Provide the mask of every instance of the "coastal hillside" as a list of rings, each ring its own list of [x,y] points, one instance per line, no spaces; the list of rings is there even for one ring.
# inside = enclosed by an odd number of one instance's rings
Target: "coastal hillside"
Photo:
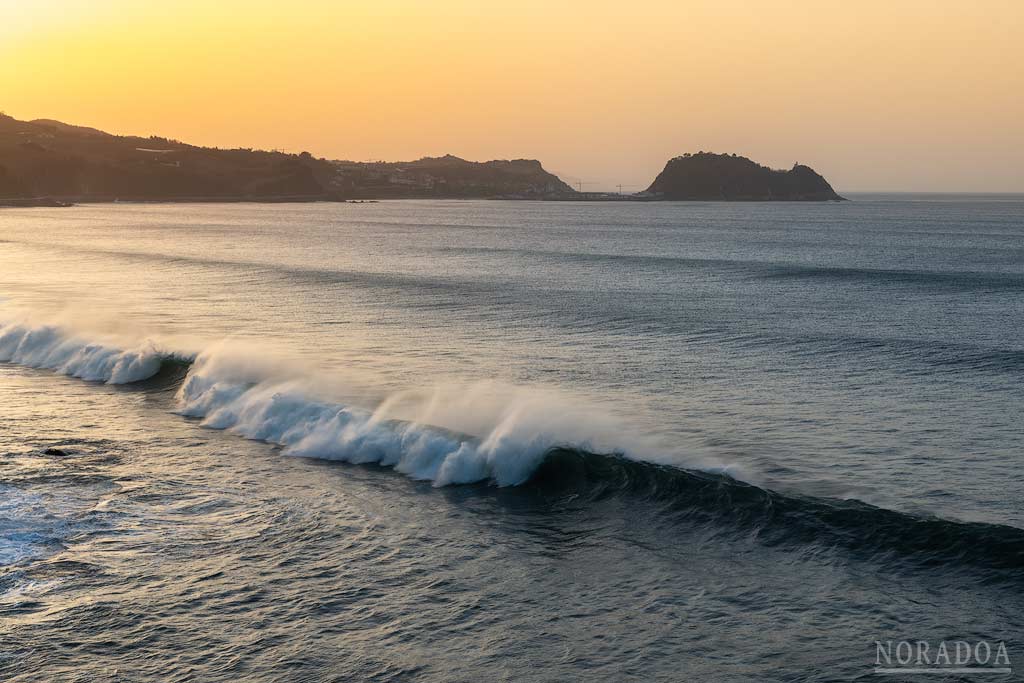
[[[842,200],[827,181],[810,167],[798,164],[789,170],[776,170],[758,164],[742,156],[701,152],[695,154],[687,154],[670,160],[646,192],[656,198],[671,200],[802,201]]]
[[[332,161],[337,171],[332,187],[344,195],[358,198],[429,197],[486,198],[491,197],[520,198],[560,198],[574,195],[575,191],[556,176],[546,171],[538,160],[525,159],[472,162],[450,155],[440,157],[429,157],[410,162],[392,162],[365,163],[346,161]]]
[[[95,129],[49,120],[22,121],[0,114],[0,199],[15,204],[42,197],[67,201],[110,201],[114,199],[144,201],[296,201],[418,197],[431,198],[551,198],[573,193],[572,189],[533,160],[472,162],[448,156],[403,163],[365,163],[319,159],[306,152],[296,154],[248,149],[224,149],[200,147],[161,137],[117,136]]]
[[[770,169],[741,156],[700,152],[671,159],[646,192],[626,197],[607,193],[579,193],[533,159],[474,162],[449,155],[406,162],[360,162],[317,158],[307,152],[292,154],[276,151],[200,147],[161,137],[118,136],[96,129],[45,119],[22,121],[0,114],[0,205],[15,206],[96,201],[298,201],[364,199],[435,198],[710,200],[762,201],[767,200],[814,201],[842,199],[823,177],[807,166],[797,165],[787,171]]]

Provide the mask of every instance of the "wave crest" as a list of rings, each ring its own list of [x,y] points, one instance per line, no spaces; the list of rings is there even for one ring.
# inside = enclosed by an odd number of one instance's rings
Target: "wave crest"
[[[561,500],[597,502],[607,497],[629,497],[692,523],[752,530],[765,543],[815,543],[860,552],[907,556],[914,565],[961,564],[979,565],[1017,577],[1024,566],[1024,529],[925,517],[879,508],[854,500],[820,499],[765,489],[732,476],[733,468],[682,462],[659,464],[638,435],[629,433],[606,414],[536,392],[488,394],[472,388],[394,394],[372,410],[322,397],[300,372],[220,344],[194,357],[161,351],[155,342],[145,342],[123,350],[114,338],[92,342],[57,325],[0,324],[0,361],[47,369],[83,379],[116,384],[135,384],[143,389],[176,390],[176,413],[200,420],[203,426],[278,445],[289,455],[384,466],[437,486],[483,482],[505,486],[526,485],[525,492]]]
[[[896,558],[918,567],[961,565],[990,570],[989,579],[1009,579],[1019,584],[1024,575],[1024,529],[1000,524],[961,521],[876,507],[862,501],[812,497],[762,488],[724,475],[566,449],[552,449],[526,484],[549,499],[594,502],[613,497],[628,497],[692,527],[706,525],[718,529],[733,529],[752,535],[767,545],[788,544],[840,548],[857,555]]]
[[[62,374],[90,381],[97,381],[109,384],[127,384],[151,378],[158,373],[164,360],[173,355],[161,351],[153,343],[148,341],[129,349],[122,349],[113,341],[90,341],[79,337],[56,325],[34,326],[22,323],[0,324],[0,360],[30,367],[49,369]]]
[[[432,481],[436,486],[491,481],[501,486],[519,485],[528,479],[543,459],[546,452],[561,442],[556,430],[543,428],[538,419],[541,409],[531,411],[530,405],[514,401],[504,407],[482,436],[474,436],[413,419],[395,419],[390,401],[373,410],[313,398],[302,383],[294,380],[255,379],[249,371],[206,352],[198,357],[178,393],[179,414],[201,419],[204,427],[227,430],[244,437],[282,445],[285,454],[391,467],[415,479]]]

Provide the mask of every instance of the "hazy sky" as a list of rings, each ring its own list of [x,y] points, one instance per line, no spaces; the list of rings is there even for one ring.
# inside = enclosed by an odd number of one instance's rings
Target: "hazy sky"
[[[456,0],[276,1],[0,0],[0,109],[18,118],[52,118],[126,134],[158,134],[198,144],[304,150],[331,158],[400,160],[449,153],[471,159],[534,157],[568,180],[594,181],[587,189],[647,185],[669,157],[690,151],[736,152],[776,167],[806,162],[824,174],[838,190],[1024,191],[1024,1],[781,0],[592,2]]]

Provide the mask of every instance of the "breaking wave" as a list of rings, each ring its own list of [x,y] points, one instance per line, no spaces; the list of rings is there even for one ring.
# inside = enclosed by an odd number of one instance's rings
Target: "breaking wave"
[[[33,326],[27,323],[0,324],[0,360],[34,368],[43,368],[80,379],[115,384],[127,384],[149,379],[158,373],[165,361],[187,361],[187,356],[162,351],[151,341],[123,348],[115,338],[88,340],[56,325]]]
[[[551,399],[535,393],[502,392],[494,397],[470,388],[393,395],[372,410],[357,406],[319,399],[312,395],[307,382],[286,377],[276,378],[241,358],[214,349],[198,355],[177,394],[179,414],[200,419],[203,426],[283,446],[284,454],[390,467],[415,479],[432,481],[437,486],[489,481],[501,486],[519,485],[528,479],[550,449],[559,446],[618,450],[592,421],[563,404],[552,410]],[[456,414],[475,413],[471,421],[453,419]],[[458,429],[461,425],[470,429],[475,422],[473,434]]]
[[[303,371],[261,354],[219,343],[196,355],[167,350],[157,341],[126,344],[115,336],[91,339],[59,325],[18,322],[0,326],[0,361],[49,370],[72,377],[109,384],[141,384],[166,390],[171,383],[176,389],[176,413],[199,420],[202,426],[281,446],[285,454],[391,467],[416,479],[432,481],[437,486],[487,481],[503,486],[519,485],[528,479],[550,449],[560,446],[619,453],[643,440],[642,436],[629,437],[610,417],[541,391],[493,385],[438,387],[422,392],[399,392],[376,402],[339,401]]]
[[[207,427],[278,445],[288,455],[385,466],[437,486],[488,482],[502,486],[524,486],[524,492],[554,500],[595,503],[609,497],[625,497],[654,504],[665,514],[682,516],[689,523],[752,532],[762,543],[818,544],[862,553],[906,556],[919,565],[950,563],[981,565],[1018,576],[1024,565],[1024,530],[1015,527],[923,517],[877,507],[855,500],[833,500],[772,491],[741,480],[732,469],[696,460],[663,465],[641,448],[644,439],[609,420],[542,394],[456,390],[392,395],[372,409],[323,397],[308,379],[299,379],[288,368],[218,344],[196,355],[165,350],[154,340],[122,347],[116,337],[89,339],[57,325],[0,324],[0,361],[46,369],[85,380],[175,392],[175,412]]]

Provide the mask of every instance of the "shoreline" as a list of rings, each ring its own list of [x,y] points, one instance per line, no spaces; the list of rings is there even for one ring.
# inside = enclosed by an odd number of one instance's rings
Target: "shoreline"
[[[383,201],[431,200],[446,201],[524,201],[577,203],[600,202],[629,203],[696,203],[701,202],[732,203],[837,203],[851,200],[844,197],[837,199],[765,199],[761,198],[739,199],[707,198],[675,199],[592,193],[591,196],[526,197],[522,196],[431,196],[409,195],[382,197],[344,198],[313,196],[247,197],[200,197],[124,199],[116,197],[49,197],[27,198],[0,198],[0,208],[67,208],[85,204],[219,204],[246,203],[269,204],[303,204],[322,203],[353,204],[376,203]]]

